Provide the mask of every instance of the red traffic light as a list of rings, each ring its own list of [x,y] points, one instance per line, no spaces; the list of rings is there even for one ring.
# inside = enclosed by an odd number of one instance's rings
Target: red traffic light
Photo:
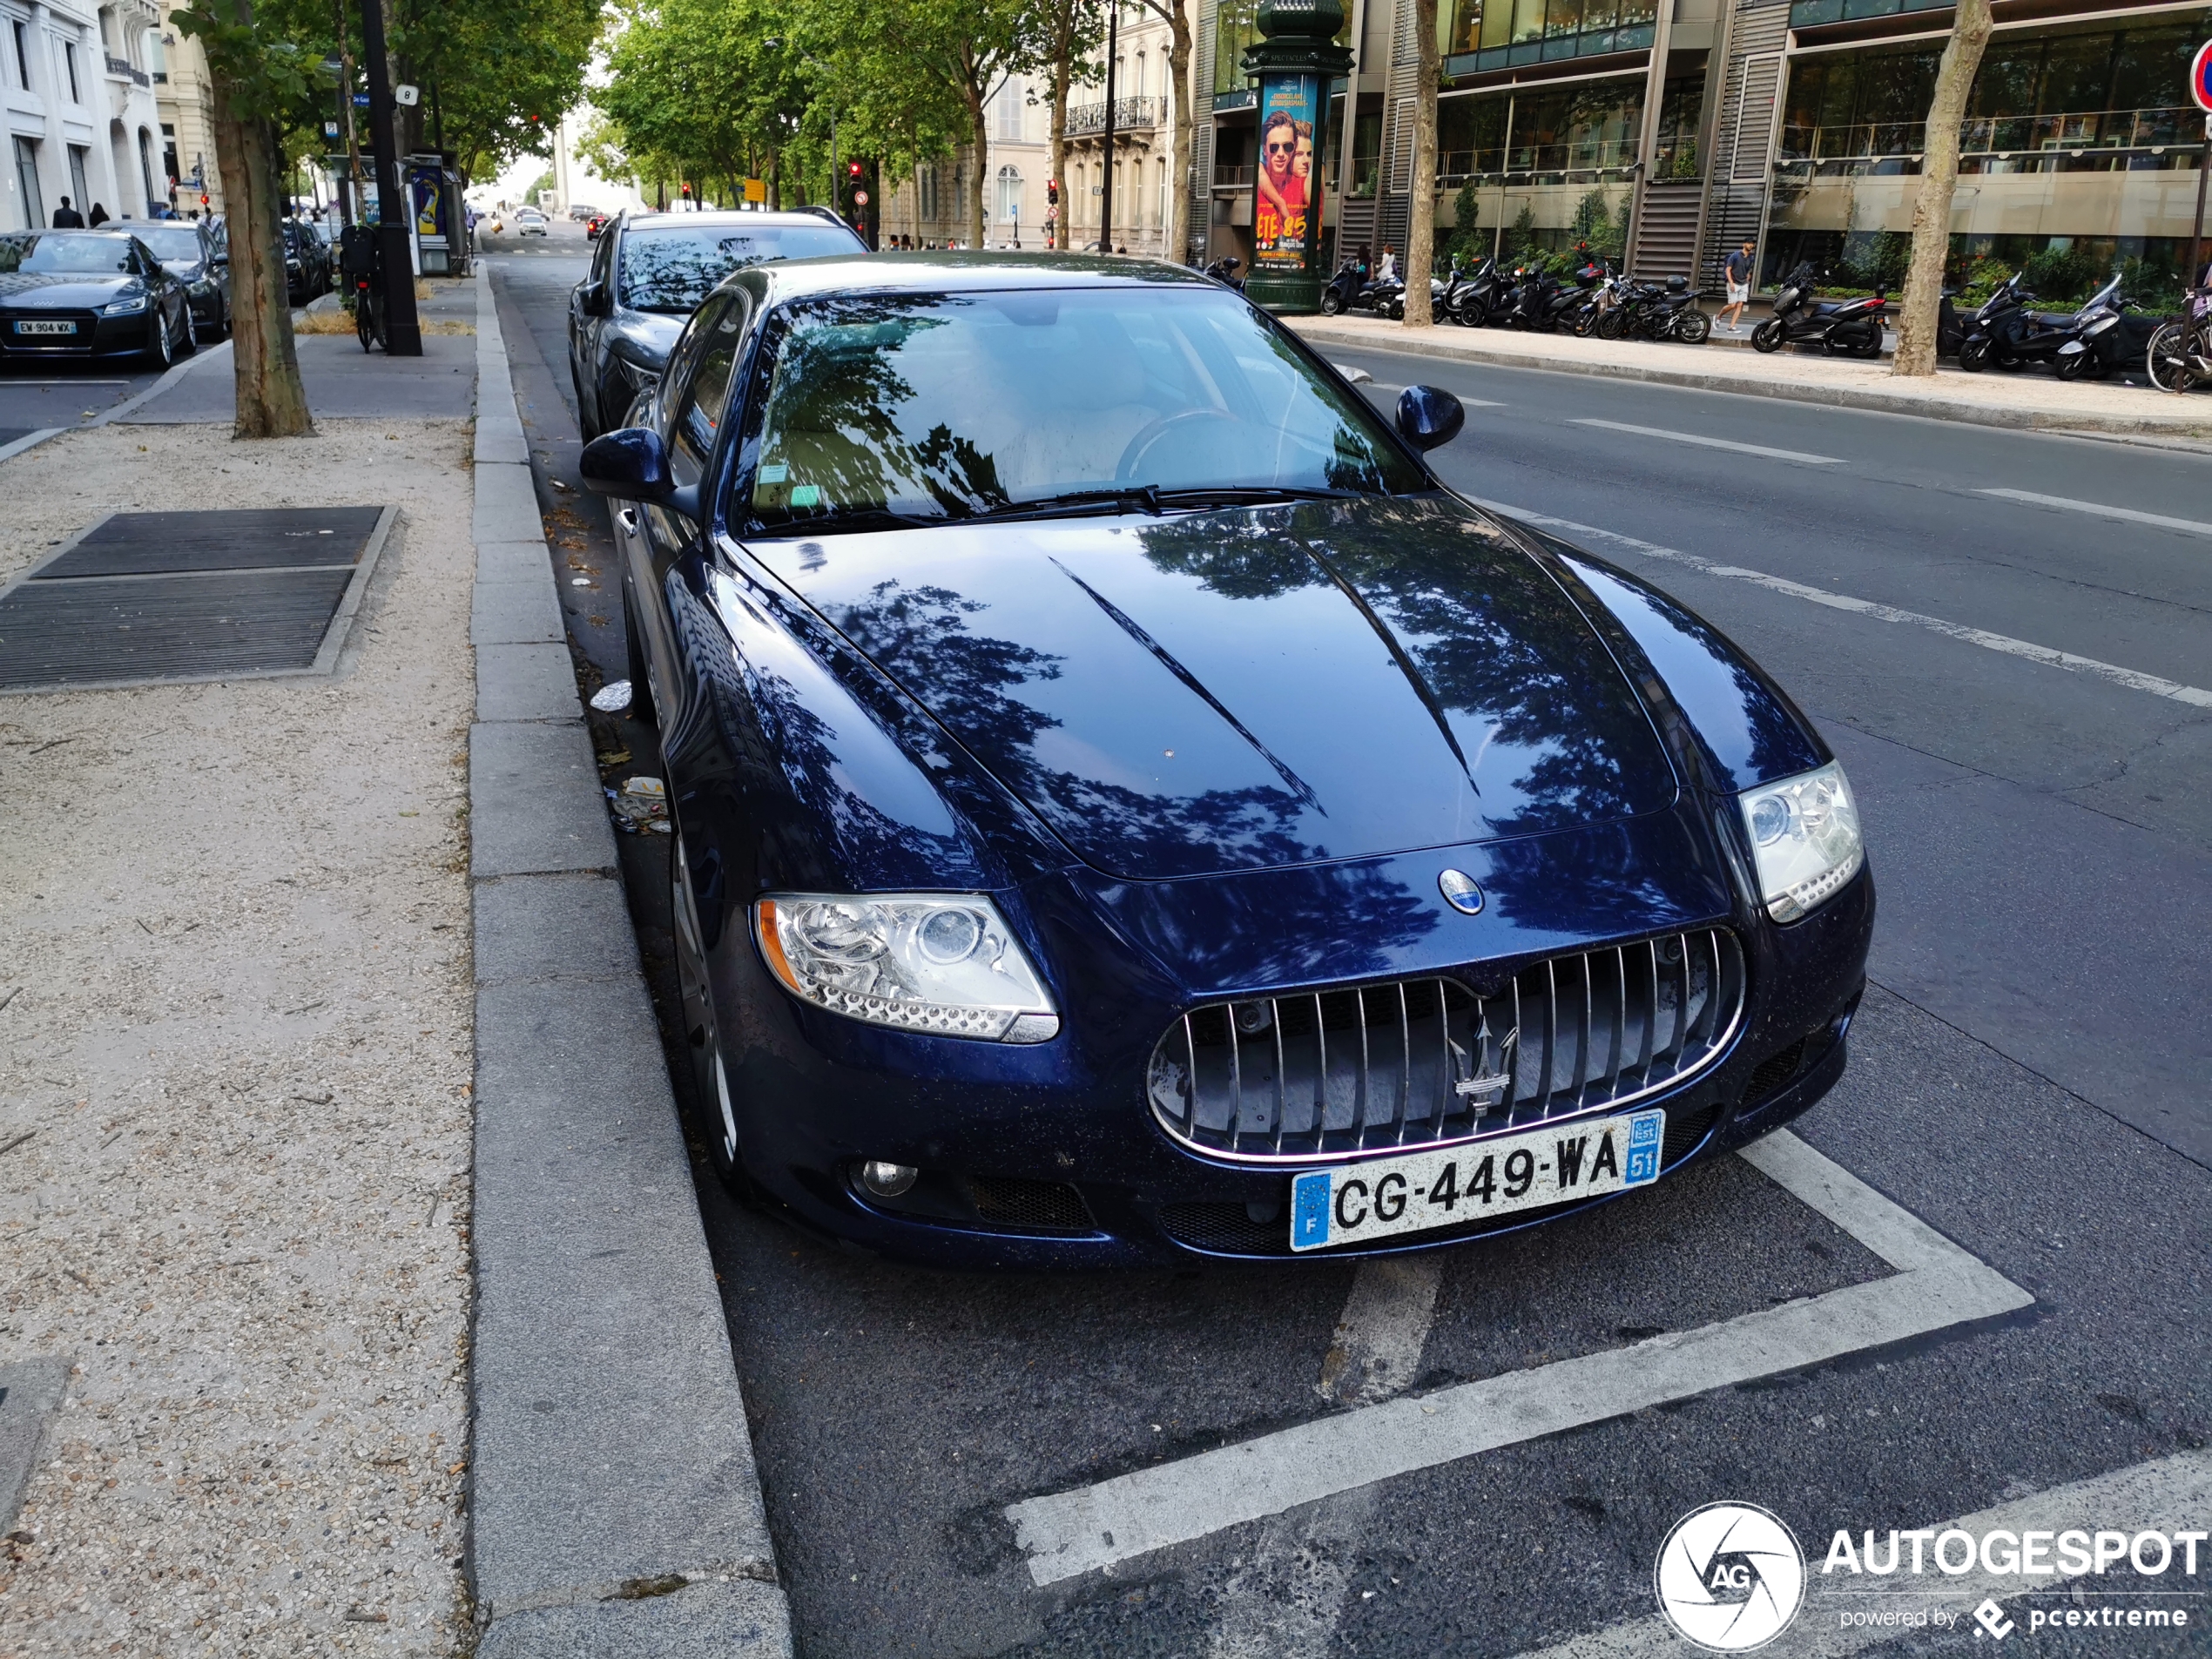
[[[691,187],[687,181],[680,185],[680,192],[682,196],[687,199],[691,196]]]
[[[848,161],[847,167],[848,177],[858,179],[862,176],[864,169],[863,165],[860,160]]]

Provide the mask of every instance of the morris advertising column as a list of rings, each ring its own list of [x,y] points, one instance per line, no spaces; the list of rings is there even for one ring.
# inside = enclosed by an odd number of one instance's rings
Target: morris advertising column
[[[1316,264],[1320,256],[1326,92],[1330,80],[1349,74],[1353,54],[1332,41],[1345,22],[1340,0],[1261,0],[1255,20],[1263,39],[1244,51],[1241,67],[1257,83],[1257,127],[1259,142],[1255,185],[1253,267],[1248,276],[1247,293],[1255,302],[1280,315],[1317,313],[1325,275]]]

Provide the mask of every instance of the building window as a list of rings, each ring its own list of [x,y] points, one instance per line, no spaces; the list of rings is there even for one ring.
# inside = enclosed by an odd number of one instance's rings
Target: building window
[[[1168,202],[1168,163],[1163,157],[1156,164],[1157,181],[1156,224],[1164,234],[1169,222]]]
[[[71,103],[83,103],[78,71],[76,43],[65,40],[63,44],[64,57]]]
[[[1018,221],[1022,202],[1022,176],[1017,168],[1009,164],[1000,167],[996,178],[996,217],[1002,221]]]
[[[151,213],[157,210],[157,205],[152,157],[152,134],[142,125],[138,131],[138,146],[146,212]]]
[[[39,185],[35,140],[18,136],[11,139],[18,186],[23,197],[26,221],[24,228],[44,228],[46,221]]]
[[[17,77],[21,88],[25,91],[31,90],[25,24],[19,20],[11,20],[10,26],[16,55]]]
[[[69,174],[74,195],[72,205],[80,214],[89,213],[91,201],[87,182],[86,164],[89,158],[89,150],[86,146],[69,145],[67,151]]]

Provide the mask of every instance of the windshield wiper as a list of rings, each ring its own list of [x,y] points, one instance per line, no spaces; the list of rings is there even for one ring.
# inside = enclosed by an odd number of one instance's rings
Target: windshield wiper
[[[960,516],[965,518],[1005,520],[1085,512],[1142,511],[1156,516],[1173,508],[1265,504],[1285,501],[1357,498],[1362,492],[1291,486],[1215,486],[1169,489],[1146,485],[1090,489],[1016,502]]]
[[[1156,491],[1156,498],[1164,506],[1206,505],[1235,506],[1287,501],[1361,498],[1370,492],[1294,486],[1231,486],[1227,487],[1201,487]]]

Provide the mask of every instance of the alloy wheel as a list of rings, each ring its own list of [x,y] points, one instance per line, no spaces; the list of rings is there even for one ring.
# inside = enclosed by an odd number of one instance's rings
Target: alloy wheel
[[[710,1158],[718,1179],[735,1186],[740,1179],[733,1097],[716,1022],[704,939],[691,883],[684,840],[679,832],[672,836],[670,857],[670,904],[679,988],[681,1030],[691,1057],[695,1101],[704,1121]]]

